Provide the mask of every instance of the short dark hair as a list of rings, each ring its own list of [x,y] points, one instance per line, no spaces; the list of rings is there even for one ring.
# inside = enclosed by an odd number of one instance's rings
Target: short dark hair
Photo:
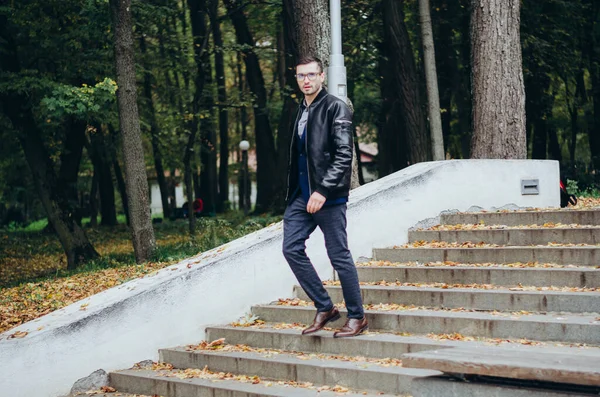
[[[314,56],[310,55],[305,55],[307,56],[301,56],[296,66],[300,65],[304,65],[315,62],[317,63],[319,70],[320,74],[324,70],[322,62],[320,59]]]

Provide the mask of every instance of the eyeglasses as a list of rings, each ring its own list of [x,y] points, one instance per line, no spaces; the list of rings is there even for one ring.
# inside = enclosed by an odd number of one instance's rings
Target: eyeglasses
[[[309,73],[307,74],[301,73],[295,75],[298,81],[303,81],[307,76],[310,81],[314,81],[320,73]]]

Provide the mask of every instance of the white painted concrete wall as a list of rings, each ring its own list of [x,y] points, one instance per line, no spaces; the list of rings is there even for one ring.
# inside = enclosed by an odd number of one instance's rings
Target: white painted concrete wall
[[[237,319],[249,311],[252,304],[266,303],[284,297],[290,297],[295,280],[281,253],[282,225],[276,224],[193,258],[188,259],[154,274],[108,290],[0,335],[0,394],[8,392],[11,397],[55,396],[67,393],[74,381],[100,368],[108,371],[130,367],[133,363],[146,359],[157,359],[157,349],[198,342],[203,339],[206,325],[228,323]],[[352,191],[348,213],[348,228],[350,247],[355,258],[371,255],[371,248],[406,243],[407,229],[423,219],[437,216],[441,211],[454,209],[465,210],[474,205],[485,208],[498,207],[508,204],[537,207],[557,207],[559,203],[559,169],[556,161],[456,160],[452,161],[421,163]],[[308,242],[308,252],[323,278],[331,278],[332,272],[323,245],[322,235],[317,231]],[[539,178],[540,194],[536,196],[521,196],[520,183],[522,178]],[[30,333],[23,339],[6,339],[17,330]]]

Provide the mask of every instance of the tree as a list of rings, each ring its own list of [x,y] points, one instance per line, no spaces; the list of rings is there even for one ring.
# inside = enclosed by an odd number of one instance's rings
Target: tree
[[[149,190],[145,166],[137,102],[136,80],[134,56],[134,46],[132,29],[131,0],[110,0],[111,13],[114,29],[114,40],[116,71],[118,88],[117,95],[125,174],[131,230],[135,256],[138,263],[147,261],[153,253],[156,243],[152,225],[148,194]]]
[[[246,77],[250,90],[256,98],[254,106],[255,137],[256,143],[257,167],[257,195],[255,212],[262,212],[274,209],[276,196],[280,190],[273,182],[277,179],[273,177],[277,168],[275,142],[269,118],[267,103],[267,93],[265,87],[265,82],[257,54],[254,50],[254,40],[249,28],[247,18],[243,11],[239,0],[224,0],[236,33],[237,41],[242,47],[243,56],[246,68]]]
[[[525,121],[525,103],[520,36],[520,0],[497,1],[493,0],[473,0],[471,14],[472,69],[473,115],[472,158],[523,159],[527,157]]]
[[[202,104],[206,70],[204,62],[206,49],[208,44],[208,37],[206,19],[206,4],[205,0],[188,0],[193,39],[194,59],[196,66],[196,74],[194,80],[194,86],[195,90],[192,102],[192,120],[190,124],[190,130],[184,154],[184,178],[186,190],[190,234],[195,234],[195,220],[193,204],[195,199],[194,195],[193,180],[192,161],[195,152],[194,150],[196,137],[200,124],[200,109]]]
[[[380,176],[383,176],[417,162],[427,161],[429,152],[425,124],[425,115],[422,108],[421,95],[419,88],[419,81],[410,39],[404,19],[404,1],[388,0],[383,0],[382,4],[383,26],[384,32],[383,36],[381,65],[382,81],[383,110],[382,128],[380,132],[379,147],[381,157]]]
[[[427,86],[428,108],[432,153],[433,160],[445,160],[443,137],[440,112],[439,96],[434,46],[430,12],[429,0],[419,0],[419,6],[423,46],[424,64],[425,73]]]
[[[217,204],[217,211],[224,211],[224,203],[229,200],[229,186],[228,163],[229,158],[228,115],[228,110],[226,109],[227,95],[226,89],[224,51],[221,29],[218,12],[219,0],[210,0],[209,11],[209,15],[213,36],[213,40],[215,52],[215,70],[217,82],[218,92],[219,126],[219,158],[220,162],[219,167],[218,183],[219,187],[219,196]]]
[[[163,163],[163,155],[160,147],[159,134],[159,130],[152,89],[152,81],[153,77],[150,68],[147,55],[147,46],[145,37],[143,35],[140,39],[140,48],[141,52],[145,57],[143,84],[143,91],[146,104],[147,116],[150,127],[150,132],[155,170],[160,192],[163,212],[163,218],[170,218],[169,192],[165,175]]]
[[[83,229],[79,226],[69,199],[55,172],[55,165],[44,144],[41,130],[32,111],[34,98],[33,92],[23,93],[15,79],[19,77],[22,72],[20,61],[24,55],[19,52],[19,45],[9,29],[9,24],[6,14],[0,13],[0,51],[3,55],[0,59],[0,72],[8,83],[0,92],[0,104],[3,111],[12,124],[12,128],[16,131],[27,162],[31,171],[36,189],[40,200],[46,212],[49,222],[59,239],[67,258],[67,269],[75,269],[82,264],[99,256],[87,237]],[[48,84],[48,80],[43,80],[41,85]],[[70,176],[63,179],[70,180]],[[79,156],[77,152],[73,155]]]

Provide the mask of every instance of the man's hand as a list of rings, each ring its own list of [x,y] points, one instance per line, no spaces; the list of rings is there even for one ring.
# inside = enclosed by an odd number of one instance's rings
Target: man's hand
[[[307,211],[308,213],[313,214],[319,211],[325,203],[326,199],[324,196],[317,192],[314,192],[310,197],[308,202],[307,205]]]

